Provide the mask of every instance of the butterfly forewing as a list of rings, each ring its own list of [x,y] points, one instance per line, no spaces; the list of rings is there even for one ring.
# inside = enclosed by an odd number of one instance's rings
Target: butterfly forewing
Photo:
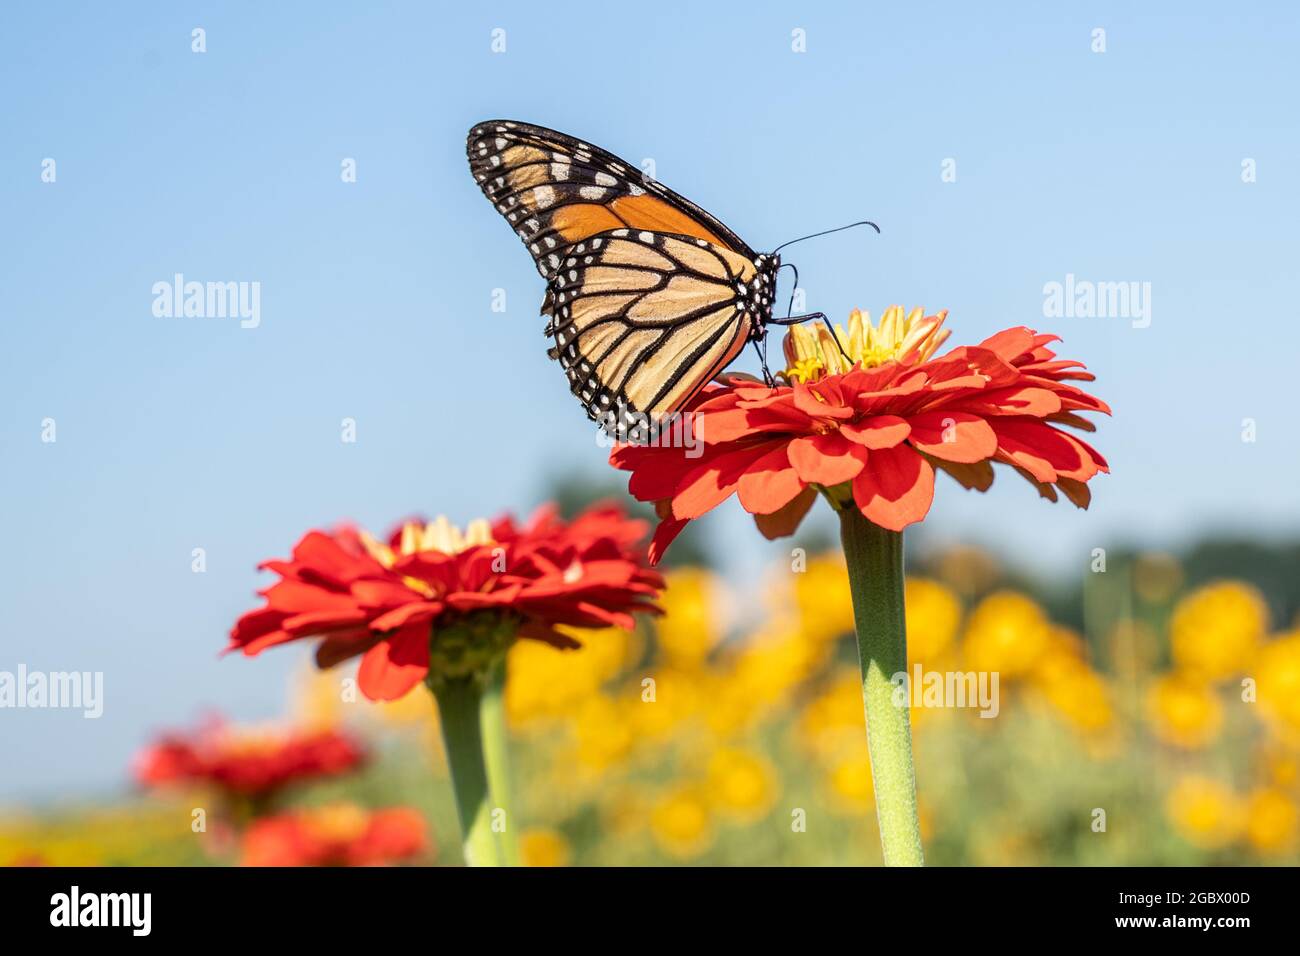
[[[549,279],[557,273],[565,248],[597,234],[623,228],[678,234],[701,239],[753,259],[755,253],[716,218],[657,182],[643,178],[638,168],[603,150],[556,131],[514,121],[490,121],[476,125],[467,136],[467,150],[471,171],[483,192],[514,229],[529,250],[542,276]]]
[[[679,407],[733,359],[747,341],[753,322],[752,287],[758,271],[750,259],[696,237],[620,229],[593,237],[568,247],[550,284],[544,309],[552,318],[546,330],[556,341],[551,353],[564,367],[572,388],[592,418],[613,425],[638,412],[654,420]]]
[[[655,181],[643,178],[637,167],[601,149],[561,133],[523,122],[499,120],[477,124],[466,138],[470,169],[483,192],[521,238],[548,284],[543,313],[551,317],[546,331],[556,341],[549,353],[563,364],[572,389],[592,418],[630,435],[640,423],[678,409],[735,357],[753,331],[769,319],[778,259],[756,254],[717,218]]]

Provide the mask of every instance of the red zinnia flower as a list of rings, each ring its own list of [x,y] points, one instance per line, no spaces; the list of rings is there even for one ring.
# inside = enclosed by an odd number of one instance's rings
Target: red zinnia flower
[[[243,866],[370,866],[396,863],[424,855],[430,847],[423,817],[414,809],[401,807],[369,812],[350,804],[339,804],[263,818],[253,823],[244,837]]]
[[[322,668],[362,654],[358,684],[370,699],[392,700],[405,694],[429,674],[431,659],[452,674],[480,667],[484,653],[496,653],[517,636],[538,639],[563,648],[577,644],[555,626],[632,628],[634,611],[658,612],[653,603],[664,583],[631,548],[646,533],[646,523],[628,518],[618,507],[595,506],[569,524],[559,519],[552,508],[543,509],[521,528],[509,518],[471,523],[464,535],[442,518],[426,525],[408,521],[384,544],[357,530],[311,531],[295,546],[291,560],[263,563],[282,578],[263,592],[267,605],[243,615],[232,630],[229,648],[253,656],[268,647],[303,638],[321,638],[315,657]]]
[[[336,730],[237,730],[219,720],[212,720],[192,734],[168,734],[139,754],[135,761],[135,775],[142,784],[153,785],[183,782],[207,783],[239,797],[260,798],[272,795],[285,786],[308,779],[338,775],[358,767],[367,757],[361,742]]]
[[[628,490],[639,500],[656,502],[661,520],[650,550],[654,564],[682,528],[735,493],[768,538],[791,534],[811,506],[817,489],[827,490],[841,506],[853,504],[873,523],[895,532],[924,518],[931,504],[936,466],[966,487],[987,490],[993,479],[992,462],[1010,464],[1053,501],[1058,490],[1081,508],[1091,500],[1086,481],[1108,468],[1105,459],[1085,442],[1055,425],[1094,430],[1079,411],[1110,412],[1105,403],[1067,382],[1094,379],[1078,362],[1057,360],[1047,345],[1057,339],[1022,327],[1005,330],[973,347],[960,347],[936,358],[930,357],[949,334],[940,328],[947,312],[927,317],[918,309],[905,318],[900,307],[892,307],[876,328],[856,310],[850,318],[849,334],[839,333],[848,358],[827,331],[792,327],[785,344],[789,365],[780,384],[770,388],[748,377],[733,375],[701,392],[685,409],[698,443],[695,458],[678,449],[639,445],[621,445],[610,454],[613,466],[632,472]]]

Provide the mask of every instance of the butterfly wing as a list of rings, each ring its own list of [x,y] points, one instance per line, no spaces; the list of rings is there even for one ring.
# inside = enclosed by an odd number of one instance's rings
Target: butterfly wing
[[[582,240],[566,249],[548,287],[544,312],[552,317],[546,331],[556,342],[548,354],[562,362],[574,394],[581,400],[590,418],[612,425],[637,423],[623,412],[642,413],[654,421],[680,407],[735,357],[744,345],[760,311],[770,308],[770,274],[761,272],[750,258],[699,237],[620,228]]]
[[[622,228],[688,236],[754,260],[755,253],[719,220],[658,182],[645,179],[638,168],[601,149],[554,130],[515,121],[497,120],[477,124],[467,135],[467,153],[471,171],[485,195],[512,226],[530,252],[541,275],[548,280],[557,275],[567,248],[599,234]]]

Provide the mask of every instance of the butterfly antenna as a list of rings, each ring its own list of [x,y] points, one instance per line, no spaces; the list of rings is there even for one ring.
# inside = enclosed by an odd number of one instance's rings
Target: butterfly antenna
[[[799,284],[799,276],[797,268],[791,263],[782,263],[780,268],[789,267],[794,274],[794,283],[785,318],[780,320],[768,320],[771,324],[787,326],[811,319],[817,319],[824,323],[841,354],[845,359],[851,361],[833,325],[825,314],[820,312],[799,316],[793,316],[793,305]],[[865,220],[815,233],[782,243],[773,250],[773,255],[792,244],[862,226],[869,226],[879,234],[882,230],[873,222]],[[761,346],[756,340],[755,347],[758,352],[765,382],[771,386],[774,382],[766,360],[766,335],[763,335]]]
[[[879,234],[881,231],[878,225],[870,221],[862,221],[804,236],[784,243],[778,246],[773,250],[773,254],[790,245],[810,239],[835,233],[860,226],[870,226]]]

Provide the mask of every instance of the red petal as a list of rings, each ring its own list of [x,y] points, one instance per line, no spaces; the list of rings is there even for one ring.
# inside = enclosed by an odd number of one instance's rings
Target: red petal
[[[395,630],[418,623],[426,624],[442,611],[443,606],[440,602],[416,601],[390,611],[374,619],[370,624],[372,631],[379,632]]]
[[[848,438],[870,449],[882,449],[896,446],[907,438],[911,429],[907,421],[895,415],[876,415],[855,423],[847,423],[840,426],[840,431]]]
[[[669,517],[661,521],[656,530],[648,550],[648,558],[651,565],[658,565],[670,544],[688,523],[688,519],[680,519]]]
[[[357,604],[349,593],[331,591],[315,585],[295,580],[281,580],[263,591],[268,608],[286,612],[290,614],[319,611],[335,611],[346,613],[356,610]]]
[[[867,459],[867,453],[864,447],[850,440],[837,431],[797,438],[790,441],[787,447],[788,458],[798,476],[804,483],[831,486],[850,480],[861,472]]]
[[[789,463],[786,447],[778,446],[753,464],[738,481],[738,498],[745,510],[753,514],[768,514],[779,510],[799,494],[806,487]]]
[[[1063,476],[1058,478],[1057,486],[1076,507],[1086,510],[1091,502],[1091,493],[1087,483]]]
[[[372,700],[394,700],[403,696],[414,687],[426,676],[429,666],[429,647],[430,629],[427,622],[408,626],[370,649],[363,658],[358,673],[358,684],[366,697]]]
[[[332,667],[343,661],[368,651],[374,644],[384,639],[367,631],[360,631],[355,634],[343,635],[332,635],[321,642],[317,647],[315,653],[315,661],[318,668],[325,669]]]
[[[1026,470],[1038,481],[1050,483],[1055,481],[1059,472],[1085,480],[1097,471],[1095,467],[1089,468],[1090,462],[1085,462],[1086,453],[1080,441],[1037,419],[1018,417],[994,418],[990,423],[998,436],[999,456]]]
[[[850,419],[854,414],[854,409],[842,404],[831,404],[826,393],[830,386],[824,382],[811,385],[800,383],[795,386],[792,395],[794,408],[813,418]]]
[[[358,604],[363,608],[377,610],[394,608],[420,601],[420,596],[416,592],[394,580],[362,580],[352,584],[351,591]]]
[[[937,410],[912,416],[909,420],[912,427],[910,442],[916,448],[946,460],[963,463],[974,463],[991,457],[997,451],[997,436],[987,421],[976,415],[965,412]]]
[[[991,463],[987,460],[968,464],[950,462],[935,458],[930,458],[931,465],[947,473],[967,490],[987,491],[994,481],[994,470]]]
[[[817,493],[812,487],[806,487],[803,491],[778,511],[768,514],[755,514],[755,522],[759,531],[769,540],[792,535],[796,530],[817,497]]]
[[[865,517],[884,528],[897,531],[924,518],[932,502],[934,486],[934,473],[930,463],[914,450],[906,446],[873,452],[868,466],[854,479],[852,487],[855,501]]]
[[[1035,337],[1035,332],[1025,327],[1014,327],[999,332],[980,343],[979,347],[992,351],[1005,361],[1010,362],[1033,349]]]
[[[763,441],[719,454],[692,469],[683,479],[673,498],[673,515],[680,519],[692,519],[702,515],[723,501],[734,492],[740,478],[752,464],[765,456],[777,443]]]

